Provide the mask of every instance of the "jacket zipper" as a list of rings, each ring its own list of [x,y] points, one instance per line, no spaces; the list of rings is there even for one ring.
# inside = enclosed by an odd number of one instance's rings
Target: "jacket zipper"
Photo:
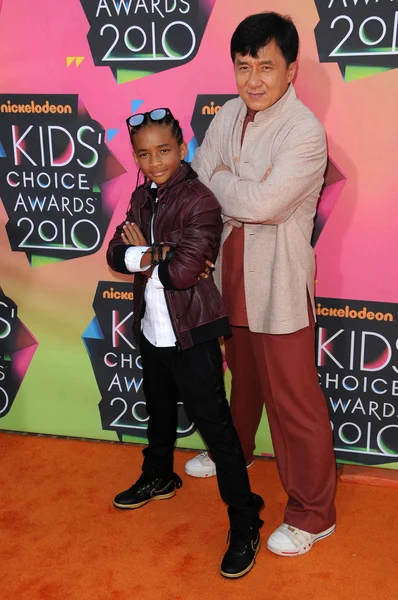
[[[158,206],[158,199],[157,196],[155,200],[154,198],[155,206],[153,206],[153,197],[150,202],[152,215],[149,225],[149,241],[151,245],[154,241],[154,225],[157,214]]]
[[[181,350],[181,346],[178,340],[178,337],[175,325],[174,323],[173,314],[170,307],[169,300],[167,295],[167,291],[164,289],[164,293],[165,299],[169,314],[170,320],[174,334],[176,338],[176,342],[175,344],[178,352],[182,351]],[[151,223],[151,234],[152,244],[154,241],[154,235],[155,223],[158,211],[159,202],[158,197],[155,200],[155,207]]]
[[[154,232],[155,222],[157,215],[159,203],[158,197],[156,197],[155,201],[155,205],[153,209],[152,220],[151,218],[150,229],[150,234],[151,244],[154,243]]]
[[[178,352],[182,351],[181,350],[181,345],[178,340],[178,336],[177,333],[173,319],[173,314],[170,307],[169,300],[168,298],[166,289],[164,289],[164,292],[166,304],[169,312],[170,320],[174,334],[176,338],[176,340],[175,344]]]
[[[155,207],[153,207],[153,203],[151,201],[151,206],[152,216],[149,225],[149,238],[151,245],[154,241],[154,225],[157,214],[158,206],[158,197],[156,197],[155,202]],[[145,305],[145,300],[143,300],[143,303],[141,309],[141,314],[143,311],[143,309]],[[146,288],[146,284],[145,282],[145,286]]]

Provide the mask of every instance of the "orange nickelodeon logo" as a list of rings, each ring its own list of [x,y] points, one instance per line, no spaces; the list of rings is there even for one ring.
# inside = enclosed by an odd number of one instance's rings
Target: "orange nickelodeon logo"
[[[134,293],[130,291],[130,292],[116,290],[112,287],[108,290],[104,290],[102,294],[102,298],[107,299],[128,300],[133,300],[134,298]]]
[[[42,104],[36,103],[33,99],[28,103],[12,103],[9,99],[7,102],[0,105],[0,113],[33,113],[38,114],[42,113],[47,114],[49,113],[54,114],[72,114],[72,107],[68,104],[52,104],[47,100]]]
[[[343,318],[367,320],[372,320],[393,322],[394,318],[392,314],[388,313],[369,311],[367,307],[365,306],[360,310],[351,309],[349,305],[347,305],[343,308],[331,308],[323,306],[318,302],[316,312],[318,316],[327,316]]]
[[[214,115],[220,110],[221,106],[219,105],[215,106],[215,104],[213,100],[212,102],[211,100],[210,105],[204,105],[202,108],[202,115]]]

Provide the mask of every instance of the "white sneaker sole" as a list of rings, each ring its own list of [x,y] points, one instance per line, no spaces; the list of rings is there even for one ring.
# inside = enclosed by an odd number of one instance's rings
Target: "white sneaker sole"
[[[198,470],[197,472],[185,469],[185,471],[189,476],[197,478],[207,478],[212,477],[216,475],[216,470],[215,468],[206,472],[201,472]]]
[[[324,539],[330,536],[335,531],[336,525],[333,526],[324,531],[320,533],[314,538],[312,542],[303,547],[299,548],[295,551],[285,551],[277,546],[273,546],[269,539],[267,543],[267,549],[273,553],[281,556],[288,557],[292,557],[302,555],[310,551],[315,543]]]
[[[187,470],[186,466],[185,468],[185,473],[192,477],[201,478],[207,478],[212,477],[216,475],[216,469],[215,467],[212,469],[204,473],[204,472]],[[250,464],[248,464],[246,468],[248,469],[255,464],[253,460]]]

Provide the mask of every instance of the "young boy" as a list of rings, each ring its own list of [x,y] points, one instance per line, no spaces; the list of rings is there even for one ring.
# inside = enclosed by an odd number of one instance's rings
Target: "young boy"
[[[183,482],[173,471],[173,454],[176,438],[177,402],[182,401],[188,416],[196,425],[209,449],[216,464],[219,489],[222,499],[227,503],[230,522],[229,547],[221,564],[221,575],[230,578],[240,578],[252,569],[260,544],[259,530],[263,523],[258,515],[263,505],[263,498],[251,492],[244,458],[239,440],[232,422],[223,382],[222,359],[218,338],[230,333],[228,320],[208,266],[214,263],[218,254],[222,225],[220,206],[208,188],[200,183],[195,172],[184,161],[187,151],[178,122],[168,109],[156,109],[148,113],[136,114],[127,120],[135,159],[146,179],[133,193],[125,221],[118,226],[108,248],[107,260],[112,269],[122,273],[135,273],[133,334],[139,336],[143,370],[143,385],[148,411],[148,447],[143,450],[144,458],[141,475],[134,485],[115,497],[114,506],[124,509],[138,508],[150,501],[171,498]]]

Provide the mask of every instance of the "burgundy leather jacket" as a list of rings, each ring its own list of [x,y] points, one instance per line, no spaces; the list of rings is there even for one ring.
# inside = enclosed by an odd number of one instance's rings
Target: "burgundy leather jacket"
[[[207,187],[200,182],[196,174],[187,163],[183,163],[181,168],[168,183],[158,188],[158,198],[157,207],[150,189],[150,182],[143,184],[133,192],[125,221],[136,223],[149,242],[152,217],[156,209],[154,224],[154,242],[163,242],[173,247],[173,256],[159,265],[158,274],[164,289],[172,325],[177,339],[177,347],[183,350],[193,346],[231,333],[227,316],[218,290],[211,274],[207,279],[199,278],[200,273],[204,270],[206,258],[214,263],[218,254],[222,229],[221,208],[214,196]],[[121,237],[124,221],[117,227],[107,249],[107,262],[112,269],[121,273],[129,273],[125,265],[124,258],[128,246],[123,244]],[[136,338],[141,331],[140,322],[145,310],[144,295],[147,278],[141,273],[136,273],[134,284],[134,308],[133,331]]]

